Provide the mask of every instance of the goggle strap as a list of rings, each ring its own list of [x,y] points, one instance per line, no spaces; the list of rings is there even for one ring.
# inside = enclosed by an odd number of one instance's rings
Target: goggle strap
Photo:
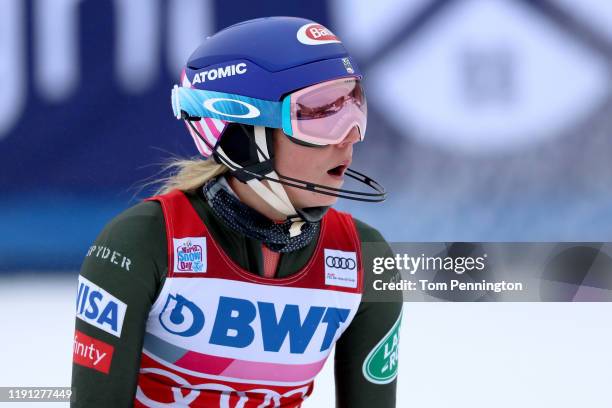
[[[273,128],[282,128],[282,103],[277,101],[270,101],[239,95],[207,90],[203,90],[174,86],[171,97],[174,115],[179,119],[183,118],[181,114],[183,110],[188,117],[197,118],[205,117],[256,126],[265,126]],[[213,105],[217,101],[232,101],[236,104],[241,105],[250,111],[246,114],[234,111],[228,112],[220,111]]]

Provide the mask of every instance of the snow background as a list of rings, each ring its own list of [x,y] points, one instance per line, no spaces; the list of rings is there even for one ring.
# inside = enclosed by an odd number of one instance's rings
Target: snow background
[[[398,407],[442,408],[450,407],[463,408],[568,407],[608,408],[612,399],[612,393],[609,383],[612,371],[612,304],[606,303],[405,303],[400,348],[400,366],[398,388]],[[0,316],[4,329],[0,338],[0,386],[66,386],[70,385],[72,341],[76,292],[76,274],[22,274],[0,276]],[[315,382],[315,391],[304,407],[333,407],[334,390],[332,361],[331,357]],[[0,407],[14,407],[69,406],[62,403],[1,403]]]

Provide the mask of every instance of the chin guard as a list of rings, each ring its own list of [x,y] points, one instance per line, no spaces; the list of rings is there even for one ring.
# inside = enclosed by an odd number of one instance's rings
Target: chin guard
[[[300,217],[307,222],[312,222],[310,223],[318,222],[322,219],[325,214],[330,207],[328,206],[320,206],[316,207],[309,207],[301,209],[295,209]]]

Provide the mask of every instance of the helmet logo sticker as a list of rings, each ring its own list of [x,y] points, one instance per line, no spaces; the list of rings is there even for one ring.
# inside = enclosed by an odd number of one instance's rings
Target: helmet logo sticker
[[[247,63],[237,63],[239,64],[230,65],[200,72],[195,74],[192,83],[193,84],[206,82],[206,80],[211,81],[215,80],[236,75],[241,75],[247,72]]]
[[[330,30],[323,26],[314,22],[301,26],[297,33],[297,39],[302,43],[308,45],[319,45],[333,43],[340,43],[340,41]]]
[[[248,119],[259,117],[261,114],[260,110],[256,107],[244,101],[234,99],[224,98],[211,98],[204,101],[203,104],[204,108],[216,114],[225,116],[233,118],[237,118]],[[229,113],[220,111],[215,107],[215,103],[219,102],[225,102],[220,104],[222,109],[232,110],[236,110],[232,103],[238,104],[242,106],[248,110],[244,113]]]
[[[354,73],[354,70],[350,61],[349,58],[343,58],[342,61],[347,72],[347,73],[352,74]]]

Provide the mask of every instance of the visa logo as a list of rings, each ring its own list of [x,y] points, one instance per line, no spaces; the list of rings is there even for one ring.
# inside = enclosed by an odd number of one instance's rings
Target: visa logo
[[[246,348],[254,342],[256,336],[255,327],[261,327],[261,337],[264,351],[279,352],[283,344],[288,340],[290,353],[301,354],[308,348],[313,337],[321,325],[325,325],[325,333],[318,351],[324,351],[330,348],[339,329],[349,316],[350,309],[320,306],[311,306],[305,314],[301,316],[299,306],[294,304],[287,304],[281,307],[273,303],[260,301],[256,302],[240,298],[220,296],[216,314],[208,343],[216,345],[237,348]],[[170,333],[187,337],[197,335],[204,328],[204,313],[195,303],[178,294],[174,295],[170,294],[167,299],[166,305],[158,317],[162,325]],[[259,324],[253,324],[259,318]],[[281,309],[279,314],[276,309]]]
[[[106,291],[82,276],[79,275],[79,284],[76,305],[76,317],[100,329],[117,337],[121,336],[122,327],[127,307],[127,305]]]

